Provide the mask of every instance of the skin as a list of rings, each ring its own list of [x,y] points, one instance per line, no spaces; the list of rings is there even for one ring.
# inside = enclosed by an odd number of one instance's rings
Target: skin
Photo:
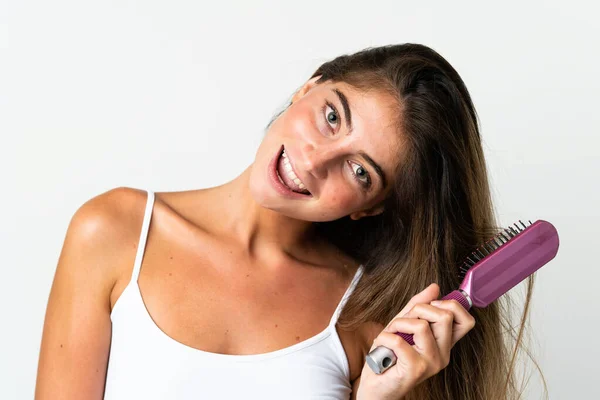
[[[380,346],[384,346],[392,350],[397,357],[397,363],[380,375],[375,374],[365,362],[359,380],[359,384],[353,392],[352,399],[361,399],[394,400],[401,399],[419,384],[448,366],[451,348],[475,326],[475,319],[455,300],[437,300],[440,294],[440,287],[434,283],[411,298],[409,302],[375,338],[369,352]],[[414,347],[410,345],[395,333],[400,332],[413,334]]]
[[[392,177],[393,169],[396,165],[400,147],[399,140],[393,121],[395,100],[381,94],[361,94],[344,83],[331,83],[315,84],[317,77],[308,81],[292,98],[292,104],[271,126],[259,148],[250,177],[250,190],[255,200],[263,207],[277,212],[276,218],[282,218],[286,224],[285,229],[291,235],[297,236],[297,232],[309,231],[313,221],[329,221],[348,215],[355,219],[379,214],[384,210],[379,204],[389,192],[390,183],[384,188],[374,169],[357,153],[364,151],[381,166],[388,177]],[[286,153],[290,156],[296,173],[309,190],[313,196],[303,201],[290,201],[275,192],[265,177],[268,163],[278,151],[282,143],[285,147]],[[349,98],[353,125],[352,133],[347,129],[342,105],[331,89],[338,88]],[[365,168],[373,184],[367,193],[361,189],[360,184],[353,180],[352,173],[359,166]],[[327,108],[324,115],[321,109],[327,99],[336,109]],[[329,122],[328,117],[337,116],[336,122]]]
[[[394,128],[395,100],[378,92],[362,94],[343,83],[315,83],[316,78],[306,82],[293,96],[291,106],[271,125],[257,151],[255,161],[240,176],[218,187],[190,191],[157,193],[139,283],[145,305],[158,327],[172,338],[192,348],[223,354],[257,354],[277,350],[307,339],[323,331],[358,267],[358,263],[313,235],[313,222],[333,220],[349,214],[352,219],[367,218],[385,211],[381,205],[393,180],[392,172],[402,156],[402,143]],[[43,331],[35,394],[36,399],[102,398],[110,346],[112,309],[130,280],[146,201],[145,191],[119,187],[89,200],[77,210],[69,224],[49,297]],[[402,398],[413,386],[443,367],[452,344],[469,330],[473,319],[467,312],[446,301],[438,307],[413,307],[418,303],[428,303],[439,295],[436,284],[417,295],[388,327],[415,334],[415,348],[398,342],[398,336],[384,330],[385,326],[369,323],[354,332],[338,331],[349,361],[354,398]],[[278,193],[268,179],[267,167],[283,143],[297,174],[311,192],[311,196],[292,200]],[[385,344],[404,360],[380,376],[370,374],[364,357],[376,343]],[[333,88],[341,90],[349,100],[354,128],[351,132],[346,128],[346,116]],[[370,164],[358,152],[365,151],[389,177],[385,187]],[[355,171],[363,182],[370,178],[371,186],[366,192],[353,176]],[[336,108],[321,110],[326,99]]]

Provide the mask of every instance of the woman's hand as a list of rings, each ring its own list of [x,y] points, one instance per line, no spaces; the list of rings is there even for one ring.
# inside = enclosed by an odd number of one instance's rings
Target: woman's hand
[[[452,346],[475,326],[475,321],[472,315],[455,300],[434,301],[439,297],[439,286],[434,283],[413,297],[403,309],[381,332],[374,341],[370,351],[379,346],[384,346],[392,350],[397,358],[396,364],[381,374],[375,374],[365,362],[357,394],[357,400],[400,400],[417,385],[437,373],[448,365]],[[414,346],[410,345],[394,332],[413,333]]]

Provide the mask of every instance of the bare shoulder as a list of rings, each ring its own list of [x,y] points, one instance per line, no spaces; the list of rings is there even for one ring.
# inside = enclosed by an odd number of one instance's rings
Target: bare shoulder
[[[115,283],[127,268],[130,272],[132,267],[125,265],[132,263],[135,256],[138,235],[144,211],[145,192],[127,188],[116,188],[94,197],[87,201],[76,210],[70,221],[57,265],[47,305],[41,344],[35,394],[35,399],[58,398],[68,399],[85,398],[102,398],[111,337],[110,300]]]
[[[99,296],[101,301],[108,305],[110,311],[122,291],[123,287],[120,283],[126,281],[131,274],[144,213],[147,196],[146,191],[127,187],[117,187],[90,198],[76,210],[70,220],[56,272],[58,276],[69,279],[70,284],[83,288],[87,283],[95,285],[89,290]]]
[[[86,268],[85,274],[96,277],[97,282],[101,282],[110,288],[108,293],[110,310],[115,303],[131,276],[136,253],[147,200],[147,191],[125,187],[117,187],[100,194],[86,201],[74,214],[69,225],[65,247],[74,249],[91,262],[80,264],[77,268]]]
[[[127,233],[128,228],[133,228],[132,223],[137,223],[144,211],[140,212],[140,206],[146,202],[147,195],[145,191],[137,189],[125,187],[118,187],[105,192],[90,199],[77,209],[72,218],[69,227],[70,232],[74,231],[78,239],[85,240],[92,239],[96,244],[98,239],[103,240],[110,240],[107,234],[116,234],[120,236]]]
[[[87,269],[87,273],[94,273],[114,276],[119,274],[119,270],[125,259],[129,260],[131,253],[135,254],[139,232],[142,222],[147,195],[145,191],[126,187],[118,187],[105,192],[90,199],[78,208],[71,219],[65,240],[65,246],[63,250],[76,251],[90,260],[102,260],[102,262],[83,263],[78,266]]]

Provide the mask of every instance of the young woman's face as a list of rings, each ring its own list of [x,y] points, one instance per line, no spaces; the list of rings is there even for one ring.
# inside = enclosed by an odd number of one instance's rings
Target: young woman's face
[[[271,124],[257,152],[250,176],[250,189],[257,202],[263,206],[294,218],[310,221],[330,221],[349,215],[354,219],[377,214],[384,211],[380,203],[389,191],[401,147],[395,125],[397,118],[395,100],[388,95],[376,92],[363,94],[346,84],[327,82],[315,84],[317,77],[308,81],[293,97],[291,106]],[[294,191],[308,190],[310,194],[298,193]]]

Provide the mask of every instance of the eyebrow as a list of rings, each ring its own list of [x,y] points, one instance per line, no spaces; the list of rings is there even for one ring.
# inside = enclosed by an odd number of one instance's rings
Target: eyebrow
[[[349,103],[346,96],[338,89],[333,87],[332,91],[337,95],[339,99],[342,104],[344,110],[345,118],[346,125],[350,133],[353,129],[352,121],[352,117],[350,108]]]
[[[346,125],[350,133],[353,129],[352,120],[350,107],[346,96],[339,89],[333,88],[332,90],[338,97],[343,106],[345,117]],[[358,153],[369,163],[379,176],[382,182],[382,186],[385,188],[387,184],[386,176],[383,170],[369,155],[362,151]]]
[[[387,181],[385,173],[381,167],[366,153],[363,151],[359,151],[359,155],[361,155],[373,168],[379,176],[382,182],[382,186],[385,188],[387,185]]]

